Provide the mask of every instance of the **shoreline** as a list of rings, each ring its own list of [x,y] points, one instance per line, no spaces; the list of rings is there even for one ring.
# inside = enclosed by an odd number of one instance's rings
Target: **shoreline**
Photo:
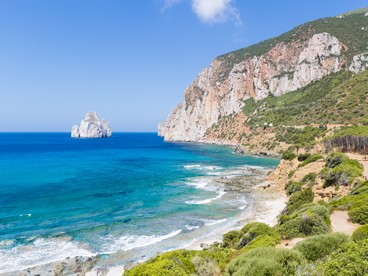
[[[236,220],[236,224],[230,223],[215,229],[213,235],[206,236],[201,239],[191,241],[190,244],[167,250],[168,251],[179,249],[197,250],[201,250],[201,244],[209,244],[216,241],[221,241],[222,235],[232,230],[237,230],[242,228],[246,223],[254,221],[264,222],[272,226],[276,221],[276,217],[284,207],[285,201],[285,194],[275,187],[276,183],[270,186],[269,176],[277,167],[272,168],[258,167],[256,168],[249,166],[249,170],[262,171],[261,176],[251,176],[253,178],[253,183],[246,185],[247,189],[251,185],[250,193],[254,200],[254,205],[244,209]],[[53,272],[58,270],[65,271],[77,271],[83,275],[121,275],[125,267],[129,268],[135,264],[149,259],[145,256],[141,256],[141,258],[120,266],[117,252],[110,254],[96,254],[86,257],[80,256],[74,257],[39,265],[25,269],[5,273],[1,275],[54,275]],[[230,180],[225,177],[218,176],[214,182],[222,182],[226,191],[242,195],[244,188],[241,184],[234,185],[236,178]],[[104,266],[102,261],[100,266],[99,261],[107,256],[111,257],[116,260],[116,266],[112,260],[108,265]],[[269,206],[265,205],[265,201],[274,203]],[[222,146],[231,146],[234,153],[234,145],[219,145]],[[245,174],[238,177],[250,177]],[[242,154],[245,155],[254,157],[254,155]],[[201,142],[198,144],[210,144]],[[268,158],[265,156],[259,156],[262,158]]]

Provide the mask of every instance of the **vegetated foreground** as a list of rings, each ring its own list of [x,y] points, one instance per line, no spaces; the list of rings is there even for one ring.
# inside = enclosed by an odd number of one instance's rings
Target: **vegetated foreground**
[[[278,218],[278,224],[273,227],[257,222],[249,223],[239,231],[231,231],[225,234],[222,241],[206,246],[201,250],[178,250],[162,254],[125,272],[124,275],[299,275],[366,275],[368,271],[368,182],[363,175],[363,166],[357,161],[340,152],[332,152],[324,155],[311,155],[307,153],[295,154],[282,160],[281,165],[288,168],[284,189],[289,196],[286,206]],[[332,232],[330,214],[337,210],[347,211],[351,222],[361,226],[353,232],[351,236],[341,233]],[[286,249],[284,245],[296,238],[303,238],[291,249]],[[280,177],[278,168],[271,177]],[[319,167],[319,171],[314,170]]]

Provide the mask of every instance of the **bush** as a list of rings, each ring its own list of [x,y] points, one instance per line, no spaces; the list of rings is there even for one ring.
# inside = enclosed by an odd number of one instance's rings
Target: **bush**
[[[323,156],[320,154],[314,154],[312,155],[302,162],[302,163],[298,166],[303,167],[310,163],[314,162],[318,160],[323,159]]]
[[[363,172],[363,167],[358,161],[349,158],[345,155],[341,153],[334,153],[329,155],[326,159],[326,168],[321,171],[321,175],[325,178],[324,187],[328,187],[334,185],[338,186],[341,185],[349,185],[357,177],[361,176]]]
[[[287,150],[283,152],[282,155],[282,159],[290,161],[296,158],[296,156],[291,150]]]
[[[279,242],[280,238],[276,231],[272,228],[266,224],[258,222],[253,222],[246,225],[239,231],[234,230],[224,234],[223,241],[223,247],[231,248],[236,249],[241,249],[245,247],[248,249],[254,248],[262,246],[275,246]]]
[[[266,224],[258,222],[253,222],[255,223],[250,223],[243,227],[240,233],[240,237],[238,245],[238,250],[246,246],[256,247],[261,245],[265,246],[266,245],[272,246],[270,245],[275,245],[279,242],[280,238],[276,231],[272,228]]]
[[[363,181],[365,182],[360,183],[352,190],[350,194],[352,195],[367,194],[368,192],[368,181]]]
[[[364,224],[368,224],[368,206],[366,203],[365,205],[353,207],[348,211],[348,214],[350,218],[353,222],[358,223],[364,225]]]
[[[294,250],[272,248],[268,247],[261,247],[250,251],[241,255],[237,258],[231,261],[226,270],[226,275],[239,276],[247,275],[247,276],[278,275],[295,275],[297,267],[305,262],[302,254]]]
[[[339,250],[326,257],[321,261],[317,263],[316,270],[313,275],[338,276],[345,276],[368,275],[368,243],[365,242],[358,244],[351,242],[341,247],[343,248]]]
[[[313,186],[315,182],[315,180],[317,176],[318,175],[314,173],[310,173],[306,175],[305,175],[302,180],[302,182],[308,185],[309,186]]]
[[[334,153],[332,153],[328,156],[327,156],[325,160],[326,162],[326,167],[330,168],[334,168],[339,165],[343,163],[348,158],[345,154],[338,152]]]
[[[233,231],[228,232],[223,235],[223,247],[228,248],[236,248],[238,244],[240,237],[240,232],[235,230],[231,230]]]
[[[188,276],[196,274],[200,271],[206,276],[205,272],[210,273],[206,275],[217,275],[212,273],[223,271],[229,261],[229,250],[220,248],[212,248],[200,251],[192,250],[178,250],[167,252],[136,266],[133,268],[124,272],[123,276],[139,276],[143,275],[156,276]],[[220,276],[220,273],[216,274]]]
[[[286,194],[289,196],[294,193],[298,191],[301,191],[302,189],[303,183],[300,182],[288,181],[285,186]]]
[[[330,233],[332,234],[327,234],[315,236],[310,237],[303,241],[297,243],[294,249],[302,253],[305,258],[309,261],[315,261],[324,257],[330,254],[340,248],[344,244],[345,244],[349,241],[349,237],[347,235],[340,233]]]
[[[352,235],[352,241],[357,242],[364,241],[364,240],[368,241],[368,224],[363,226],[362,226],[355,230]]]
[[[305,160],[311,156],[311,154],[309,153],[302,153],[301,155],[300,153],[297,159],[299,162],[305,161]]]
[[[290,196],[289,201],[285,204],[287,205],[285,209],[284,208],[283,213],[290,214],[301,206],[306,203],[312,202],[314,197],[314,194],[310,188],[300,191],[296,192],[292,195]]]
[[[310,236],[328,233],[330,231],[330,227],[329,210],[324,206],[314,203],[309,203],[302,206],[289,215],[284,215],[280,217],[280,225],[276,229],[283,239],[290,239],[296,237],[301,237]]]

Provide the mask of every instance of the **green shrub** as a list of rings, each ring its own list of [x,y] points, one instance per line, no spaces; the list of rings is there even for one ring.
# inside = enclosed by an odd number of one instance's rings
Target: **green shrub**
[[[301,237],[310,236],[328,233],[330,231],[330,227],[329,210],[324,206],[314,203],[309,203],[302,206],[289,215],[282,215],[280,218],[280,224],[276,227],[276,231],[280,234],[283,239],[290,239],[296,237]]]
[[[283,152],[282,155],[282,159],[290,161],[296,158],[296,155],[291,150],[287,150]]]
[[[299,154],[297,160],[298,158],[299,163],[300,162],[304,161],[311,156],[311,154],[309,153],[301,153],[303,154]]]
[[[291,239],[295,237],[302,237],[328,233],[330,229],[324,220],[319,216],[313,213],[306,212],[306,213],[286,222],[278,227],[277,229],[281,236],[285,239]]]
[[[365,204],[361,206],[353,206],[348,212],[348,214],[350,218],[353,222],[358,223],[364,225],[364,224],[368,224],[368,205],[366,204]]]
[[[306,184],[310,187],[312,187],[314,185],[316,177],[317,177],[317,174],[315,173],[309,173],[303,177],[302,182]]]
[[[288,181],[285,186],[286,194],[289,196],[294,193],[298,191],[301,191],[302,189],[303,183],[299,182],[292,181]]]
[[[344,244],[345,244],[349,241],[349,237],[347,235],[340,233],[330,233],[332,234],[327,234],[315,236],[310,237],[303,241],[297,243],[294,249],[302,253],[305,258],[309,261],[315,261],[324,257],[330,254],[340,248]]]
[[[367,194],[368,192],[368,181],[363,181],[365,182],[360,183],[352,190],[350,194],[352,195]]]
[[[263,245],[263,246],[267,245],[272,246],[270,245],[275,245],[279,242],[280,238],[276,231],[272,228],[266,224],[258,222],[254,222],[248,224],[241,229],[240,233],[240,237],[238,245],[238,249],[248,246],[257,247],[257,245]]]
[[[182,276],[188,276],[195,272],[195,267],[191,260],[194,257],[192,251],[182,250],[178,250],[176,251],[168,252],[158,256],[144,263],[140,264],[133,268],[124,272],[123,276],[131,276],[146,275],[159,276],[163,275],[168,276],[173,276],[177,275]]]
[[[227,248],[240,249],[247,247],[247,250],[250,249],[262,246],[275,246],[279,242],[280,238],[277,232],[272,228],[266,224],[258,222],[253,222],[246,225],[239,231],[234,230],[224,234],[223,239],[223,247]]]
[[[358,161],[349,158],[345,155],[341,153],[331,153],[326,159],[326,168],[321,171],[321,175],[325,180],[324,187],[328,187],[334,185],[338,186],[341,185],[349,185],[357,177],[361,176],[363,172],[363,167]]]
[[[367,241],[368,241],[368,224],[360,227],[353,232],[352,237],[351,237],[354,242]]]
[[[298,166],[303,167],[310,163],[315,162],[318,160],[323,159],[323,156],[320,154],[314,154],[312,155],[302,162],[302,163]]]
[[[289,201],[285,204],[287,205],[283,212],[283,213],[290,214],[301,206],[306,203],[312,202],[314,198],[314,194],[312,190],[313,189],[308,188],[301,191],[296,192],[290,196]]]
[[[326,167],[330,168],[334,168],[339,165],[343,163],[348,158],[345,154],[338,152],[334,153],[332,153],[326,157],[325,162],[326,160]]]
[[[231,261],[226,270],[226,275],[237,276],[241,276],[245,275],[250,276],[277,275],[295,275],[298,266],[304,263],[305,261],[301,253],[294,250],[272,248],[268,247],[263,247],[259,248],[256,248],[241,255],[237,258]]]
[[[240,232],[235,230],[231,230],[233,231],[228,232],[223,235],[223,247],[228,248],[237,248],[239,242],[240,236]]]
[[[321,261],[317,263],[316,270],[312,275],[337,276],[345,276],[368,275],[368,243],[364,242],[359,244],[353,243],[355,242],[351,242],[341,247],[343,248],[339,250],[326,257]]]
[[[216,271],[223,271],[229,261],[229,257],[230,251],[226,249],[212,247],[208,249],[199,251],[193,250],[178,250],[167,252],[136,266],[133,268],[124,272],[123,276],[139,276],[143,275],[156,276],[190,276],[194,274],[199,274],[198,271],[212,273]]]

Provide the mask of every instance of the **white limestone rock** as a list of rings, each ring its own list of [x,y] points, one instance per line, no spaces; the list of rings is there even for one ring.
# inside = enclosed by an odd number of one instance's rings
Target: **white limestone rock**
[[[368,68],[368,51],[367,53],[363,53],[359,55],[355,55],[351,64],[349,67],[349,70],[355,73],[357,73],[362,72]]]
[[[71,137],[76,138],[98,138],[111,137],[112,133],[111,128],[109,122],[105,119],[100,120],[96,112],[88,112],[86,115],[85,119],[81,121],[80,126],[76,125],[73,126],[71,132]]]
[[[341,55],[348,48],[330,33],[319,33],[314,35],[306,41],[300,42],[279,43],[263,55],[251,57],[234,65],[228,76],[223,76],[224,70],[228,65],[223,59],[215,59],[210,66],[199,73],[193,84],[186,89],[183,102],[176,107],[166,120],[158,126],[158,133],[167,140],[182,141],[203,141],[207,129],[217,123],[221,117],[228,116],[240,112],[243,106],[243,101],[249,98],[262,99],[271,94],[277,96],[299,89],[314,81],[318,80],[331,73],[343,70],[345,65]]]

